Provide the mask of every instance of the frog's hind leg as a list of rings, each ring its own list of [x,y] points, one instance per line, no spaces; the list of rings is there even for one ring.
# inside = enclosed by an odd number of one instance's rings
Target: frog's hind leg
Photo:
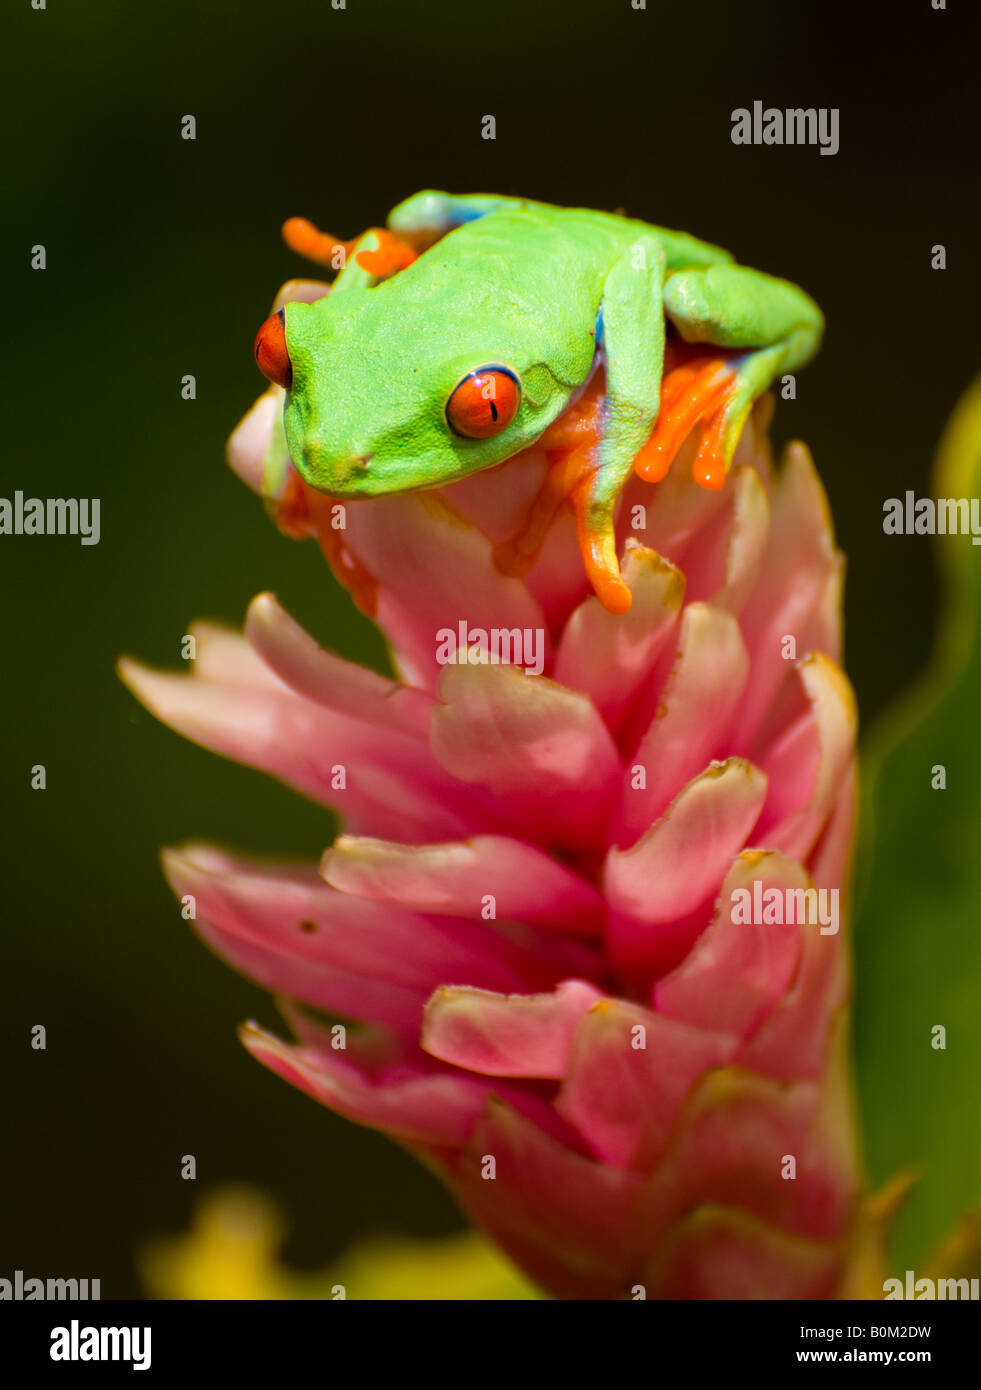
[[[722,487],[744,425],[753,405],[780,372],[792,371],[812,358],[820,340],[824,320],[814,302],[796,286],[744,267],[717,266],[705,271],[684,271],[669,277],[664,290],[665,311],[692,352],[681,365],[666,374],[657,426],[635,461],[636,472],[651,482],[663,477],[688,434],[700,422],[704,427],[693,470],[697,482],[710,489]]]
[[[288,219],[282,226],[283,239],[292,250],[317,264],[340,271],[352,260],[375,280],[380,280],[410,265],[418,256],[451,230],[506,205],[521,205],[524,200],[493,195],[454,195],[433,191],[424,191],[405,200],[390,211],[385,228],[373,227],[353,239],[343,240],[322,232],[309,220],[297,217]]]
[[[520,206],[527,201],[519,198],[485,194],[455,195],[433,190],[425,190],[410,197],[392,209],[387,220],[388,227],[395,236],[421,251],[427,249],[453,229],[507,206]]]
[[[658,422],[650,438],[637,455],[634,465],[636,473],[648,483],[662,480],[691,431],[702,423],[701,440],[691,469],[698,484],[709,489],[722,488],[744,424],[756,400],[764,393],[782,363],[783,348],[773,348],[750,354],[726,354],[707,352],[666,373]]]
[[[744,426],[755,403],[764,393],[789,359],[786,346],[779,345],[739,357],[730,364],[731,377],[715,399],[704,428],[692,467],[693,476],[700,485],[709,489],[717,489],[723,486]]]
[[[707,352],[666,374],[659,418],[651,437],[635,458],[635,472],[648,483],[662,480],[691,431],[700,423],[703,429],[691,472],[702,487],[715,490],[723,486],[743,429],[752,408],[790,359],[785,344],[752,352],[723,354]]]

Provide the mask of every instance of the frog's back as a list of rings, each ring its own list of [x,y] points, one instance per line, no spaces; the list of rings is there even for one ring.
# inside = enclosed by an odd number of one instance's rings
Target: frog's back
[[[641,236],[654,235],[665,251],[668,272],[690,268],[694,269],[732,262],[733,258],[728,251],[687,234],[620,214],[584,208],[567,208],[545,203],[515,199],[503,201],[499,207],[469,222],[458,231],[459,243],[465,243],[475,257],[501,247],[512,252],[518,247],[548,263],[549,259],[565,255],[578,257],[584,269],[591,267],[600,271],[603,279],[615,260]]]
[[[475,216],[445,234],[408,267],[368,292],[383,334],[386,319],[398,322],[401,337],[422,343],[435,333],[433,307],[439,303],[438,333],[479,356],[481,333],[503,343],[506,331],[535,343],[539,361],[548,361],[559,380],[580,382],[593,356],[597,315],[611,268],[641,235],[654,234],[665,250],[669,271],[730,261],[727,253],[689,236],[614,214],[511,199]],[[513,355],[518,355],[518,343],[508,343]]]
[[[669,272],[686,268],[699,268],[733,261],[733,257],[724,249],[684,233],[623,215],[584,208],[565,208],[543,203],[527,203],[527,207],[536,211],[540,217],[554,222],[563,229],[564,234],[583,247],[593,247],[602,254],[614,251],[613,260],[643,235],[654,235],[663,247]]]
[[[391,210],[388,224],[397,235],[437,234],[436,247],[472,261],[488,249],[496,255],[504,238],[510,240],[505,252],[523,251],[541,260],[540,270],[550,271],[549,259],[564,252],[567,260],[579,259],[581,270],[588,275],[600,266],[604,276],[618,258],[642,235],[655,236],[665,253],[668,272],[731,263],[734,257],[723,249],[682,232],[613,213],[584,208],[569,208],[523,198],[484,193],[457,195],[430,189],[414,194]]]
[[[416,273],[442,281],[448,275],[506,284],[518,300],[526,289],[531,302],[537,299],[545,286],[556,303],[564,296],[596,303],[612,265],[643,235],[655,235],[665,251],[668,272],[729,262],[733,258],[725,251],[688,235],[615,214],[588,209],[569,209],[515,198],[449,232],[422,257]]]

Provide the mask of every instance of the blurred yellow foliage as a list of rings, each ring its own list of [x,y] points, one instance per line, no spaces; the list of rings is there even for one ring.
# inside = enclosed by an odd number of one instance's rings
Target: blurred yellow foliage
[[[476,1231],[437,1239],[377,1238],[360,1243],[324,1271],[306,1274],[287,1268],[277,1254],[285,1232],[282,1214],[260,1191],[247,1187],[231,1187],[211,1193],[200,1202],[192,1228],[187,1234],[157,1241],[141,1254],[138,1262],[143,1282],[153,1298],[192,1300],[329,1300],[342,1298],[368,1300],[530,1300],[544,1296]]]

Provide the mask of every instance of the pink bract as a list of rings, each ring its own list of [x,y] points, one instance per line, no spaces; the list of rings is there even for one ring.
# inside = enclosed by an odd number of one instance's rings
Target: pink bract
[[[292,1043],[247,1025],[243,1042],[261,1062],[335,1111],[387,1133],[441,1174],[467,1211],[547,1290],[558,1297],[647,1298],[826,1298],[840,1289],[860,1195],[845,1039],[849,975],[845,934],[806,924],[734,920],[735,891],[846,890],[854,805],[855,702],[838,662],[842,568],[822,487],[805,448],[794,444],[774,475],[761,405],[747,427],[725,488],[709,493],[692,482],[690,443],[662,484],[630,483],[620,509],[620,544],[634,605],[625,617],[610,616],[588,590],[570,516],[562,516],[525,580],[499,574],[491,550],[515,530],[547,466],[536,450],[441,490],[345,503],[344,544],[377,582],[377,616],[400,678],[391,680],[322,651],[267,594],[252,602],[243,636],[202,624],[192,677],[124,665],[130,687],[159,718],[204,746],[264,770],[342,815],[344,831],[318,865],[270,867],[195,844],[165,854],[173,891],[196,898],[198,932],[227,962],[283,998]],[[543,674],[511,665],[437,661],[440,628],[540,633]],[[263,396],[231,440],[232,467],[256,489],[280,394]],[[356,1023],[339,1050],[330,1024],[303,1007]]]

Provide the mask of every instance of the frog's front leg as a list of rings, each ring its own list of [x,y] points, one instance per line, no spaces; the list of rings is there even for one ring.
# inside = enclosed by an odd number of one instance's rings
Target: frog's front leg
[[[554,423],[539,442],[551,458],[550,469],[520,532],[496,548],[495,559],[504,573],[521,574],[532,565],[561,502],[569,500],[575,516],[580,549],[590,582],[603,605],[613,613],[625,613],[631,605],[631,592],[620,576],[614,529],[615,507],[636,455],[649,436],[658,412],[665,337],[662,297],[665,269],[665,253],[655,235],[641,235],[607,273],[597,321],[597,358],[605,364],[605,383],[595,376],[574,408]]]
[[[665,328],[662,297],[665,280],[665,252],[654,235],[643,235],[636,240],[612,267],[605,281],[600,314],[600,342],[605,368],[605,398],[600,435],[592,471],[577,484],[572,496],[580,547],[589,578],[598,597],[609,611],[620,614],[629,610],[632,594],[620,576],[614,529],[615,508],[638,453],[648,439],[658,414],[664,354]]]
[[[635,462],[638,474],[651,482],[662,478],[688,433],[700,421],[706,422],[693,470],[697,481],[708,488],[722,487],[742,429],[755,402],[779,375],[802,366],[818,351],[824,320],[815,302],[795,285],[745,267],[722,265],[703,271],[683,271],[670,276],[664,288],[664,310],[685,342],[730,350],[725,355],[708,351],[666,376],[657,428]]]
[[[285,394],[281,387],[273,386],[253,409],[265,413],[271,394],[274,412],[267,445],[262,462],[261,493],[267,512],[280,531],[294,539],[316,538],[335,578],[350,592],[357,607],[369,616],[374,617],[377,604],[377,588],[374,580],[358,559],[345,545],[343,530],[334,528],[336,499],[307,485],[291,462],[283,421],[282,401]]]

